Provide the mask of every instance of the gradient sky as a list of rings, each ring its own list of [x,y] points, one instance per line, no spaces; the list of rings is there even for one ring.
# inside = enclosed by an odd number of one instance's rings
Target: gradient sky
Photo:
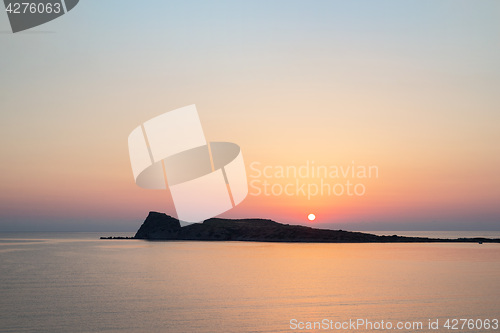
[[[380,177],[365,182],[367,191],[363,197],[280,197],[251,196],[223,217],[265,217],[282,222],[306,224],[309,212],[318,215],[313,226],[357,230],[500,230],[500,0],[336,1],[170,1],[82,0],[74,10],[58,19],[22,33],[11,34],[6,13],[0,13],[0,231],[25,230],[76,230],[101,231],[136,230],[150,210],[173,213],[167,192],[141,189],[135,185],[128,156],[127,137],[136,126],[160,113],[195,103],[209,141],[228,141],[240,144],[247,167],[254,161],[266,165],[301,165],[311,160],[320,165],[377,164]]]

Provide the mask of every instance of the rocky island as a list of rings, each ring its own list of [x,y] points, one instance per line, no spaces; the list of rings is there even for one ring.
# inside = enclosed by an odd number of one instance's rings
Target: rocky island
[[[500,239],[480,238],[469,238],[447,239],[419,237],[407,237],[394,235],[390,236],[379,236],[367,233],[338,230],[318,229],[304,226],[283,224],[265,219],[229,219],[213,218],[200,223],[195,223],[183,227],[177,219],[162,213],[150,212],[146,219],[137,232],[134,237],[101,237],[101,239],[128,239],[161,240],[185,240],[208,241],[248,241],[271,242],[305,242],[338,243],[385,243],[408,242],[463,242],[486,243],[500,243]]]

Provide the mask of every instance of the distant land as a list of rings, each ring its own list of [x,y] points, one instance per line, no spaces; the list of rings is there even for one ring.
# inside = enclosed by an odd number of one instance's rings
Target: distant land
[[[101,237],[101,239],[136,239],[166,241],[172,240],[195,241],[245,241],[268,242],[299,242],[322,243],[419,243],[452,242],[485,243],[500,243],[500,239],[480,238],[464,238],[450,239],[421,237],[389,236],[380,236],[367,233],[338,230],[318,229],[304,226],[283,224],[268,219],[229,219],[213,218],[200,223],[196,223],[181,227],[179,220],[163,213],[150,212],[146,219],[140,227],[134,237]]]

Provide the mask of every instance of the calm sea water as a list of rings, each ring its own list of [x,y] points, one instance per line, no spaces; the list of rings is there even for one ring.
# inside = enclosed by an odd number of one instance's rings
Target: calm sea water
[[[500,244],[294,244],[227,242],[151,242],[135,240],[98,240],[102,233],[19,234],[0,234],[0,331],[5,332],[287,332],[308,330],[291,329],[291,320],[301,323],[329,320],[333,323],[361,319],[373,322],[423,322],[422,330],[406,329],[397,332],[429,332],[428,319],[439,320],[440,332],[498,332],[499,329],[448,330],[442,327],[448,318],[487,319],[500,318]],[[358,331],[376,331],[361,327]]]

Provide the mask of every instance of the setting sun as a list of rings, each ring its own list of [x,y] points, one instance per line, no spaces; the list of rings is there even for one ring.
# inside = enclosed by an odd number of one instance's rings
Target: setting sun
[[[315,215],[311,213],[311,214],[308,215],[308,219],[311,221],[315,220],[316,216]]]

